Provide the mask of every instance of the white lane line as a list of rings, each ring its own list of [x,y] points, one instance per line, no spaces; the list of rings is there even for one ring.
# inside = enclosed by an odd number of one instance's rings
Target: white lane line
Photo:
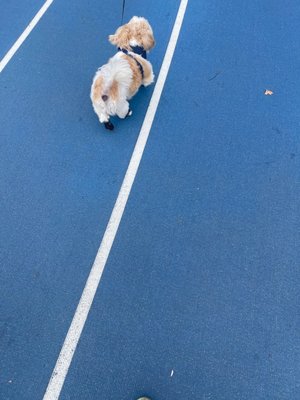
[[[95,295],[107,260],[111,249],[123,214],[146,144],[168,73],[175,49],[187,6],[189,0],[181,0],[177,16],[166,52],[153,94],[136,144],[125,176],[99,249],[72,321],[61,350],[44,396],[43,400],[57,400],[59,397],[83,329]]]
[[[11,59],[29,35],[34,28],[45,13],[54,0],[47,0],[23,32],[1,61],[0,64],[0,74]]]

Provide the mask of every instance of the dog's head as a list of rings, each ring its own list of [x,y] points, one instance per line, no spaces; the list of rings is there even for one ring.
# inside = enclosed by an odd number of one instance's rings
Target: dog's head
[[[155,41],[152,29],[149,23],[145,18],[141,17],[134,16],[128,23],[118,28],[115,34],[109,36],[109,41],[114,45],[120,48],[125,49],[130,51],[132,46],[141,46],[147,51],[151,50],[155,46]]]

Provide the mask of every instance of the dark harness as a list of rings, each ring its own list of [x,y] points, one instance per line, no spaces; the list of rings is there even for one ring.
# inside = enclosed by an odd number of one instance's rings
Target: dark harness
[[[126,49],[119,48],[117,49],[133,59],[136,63],[139,68],[140,71],[142,76],[142,79],[144,79],[144,70],[142,64],[130,53],[133,53],[141,56],[145,59],[147,59],[147,54],[144,48],[140,46],[132,46],[131,48],[131,52]]]

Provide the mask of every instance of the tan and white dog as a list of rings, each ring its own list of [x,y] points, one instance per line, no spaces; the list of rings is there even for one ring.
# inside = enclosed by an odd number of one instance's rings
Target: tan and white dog
[[[116,115],[122,119],[132,114],[128,102],[136,93],[141,85],[146,86],[150,85],[154,80],[152,66],[147,59],[147,52],[153,48],[155,44],[152,28],[146,18],[134,16],[128,23],[118,28],[114,35],[109,35],[109,41],[118,47],[118,52],[110,59],[108,63],[98,69],[93,81],[91,89],[91,98],[94,110],[98,116],[100,123],[104,123],[106,128],[110,130],[115,129],[110,120],[110,117]]]

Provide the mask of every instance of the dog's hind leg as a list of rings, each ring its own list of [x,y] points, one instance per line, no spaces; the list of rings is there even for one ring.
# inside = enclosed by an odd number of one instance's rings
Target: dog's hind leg
[[[104,123],[109,121],[109,117],[108,114],[104,113],[100,113],[100,116],[98,113],[100,123]]]
[[[99,119],[101,123],[104,123],[105,128],[109,130],[113,130],[114,129],[114,125],[110,122],[109,117],[107,114],[102,114],[104,113],[100,114]]]
[[[124,100],[119,102],[117,108],[117,113],[118,117],[123,119],[132,114],[132,112],[129,107],[129,104],[127,100]]]
[[[94,105],[94,109],[98,117],[101,124],[104,124],[105,128],[109,130],[113,130],[114,129],[114,125],[110,122],[109,117],[109,115],[102,110],[98,109],[98,107]]]

